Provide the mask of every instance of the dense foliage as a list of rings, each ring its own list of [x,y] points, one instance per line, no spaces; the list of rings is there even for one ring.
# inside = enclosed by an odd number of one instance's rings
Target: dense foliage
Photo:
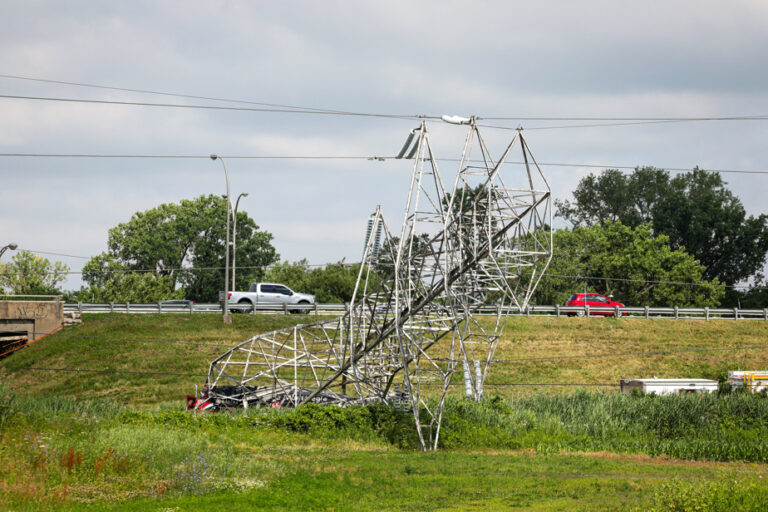
[[[607,220],[601,225],[559,230],[554,233],[554,253],[551,263],[537,289],[535,299],[538,304],[563,304],[573,292],[594,291],[607,295],[614,295],[617,300],[629,306],[666,306],[671,305],[705,307],[718,305],[724,294],[724,286],[716,279],[707,282],[703,277],[705,269],[693,256],[680,249],[673,249],[665,235],[653,236],[651,224],[642,224],[634,228],[625,225],[618,221]]]
[[[159,298],[175,298],[179,296],[201,302],[216,302],[224,280],[226,233],[226,201],[221,197],[209,195],[190,200],[183,200],[178,204],[170,203],[136,214],[126,223],[122,223],[109,231],[108,253],[93,257],[85,267],[83,278],[92,289],[83,291],[84,296],[99,297],[118,302],[129,300],[139,302],[154,302]],[[246,288],[249,282],[260,280],[266,267],[279,258],[271,243],[272,234],[261,230],[245,212],[239,211],[237,215],[237,282],[232,288]],[[129,272],[148,272],[152,275],[126,277]]]
[[[314,294],[318,303],[342,303],[351,302],[360,269],[360,263],[348,265],[341,262],[321,267],[311,268],[306,259],[294,263],[282,262],[271,267],[266,271],[264,282],[273,282],[285,284],[295,291]]]
[[[15,253],[10,263],[0,265],[0,292],[14,294],[41,295],[62,293],[58,287],[66,278],[69,268],[66,264],[59,262],[52,263],[46,258],[34,254],[26,249]]]
[[[360,453],[374,452],[377,459],[394,456],[406,463],[394,469],[409,481],[425,470],[433,473],[438,468],[424,465],[438,457],[454,457],[469,452],[481,460],[505,450],[526,450],[521,458],[546,460],[551,454],[604,452],[662,455],[684,460],[768,462],[768,399],[747,393],[716,395],[659,396],[579,391],[555,395],[538,394],[507,400],[493,397],[479,403],[456,399],[447,400],[440,440],[445,452],[428,456],[413,454],[418,445],[411,412],[376,404],[344,408],[311,405],[289,410],[262,409],[197,415],[178,410],[138,411],[114,402],[77,400],[70,397],[9,398],[7,390],[0,386],[0,467],[5,468],[0,494],[3,501],[28,510],[78,503],[112,504],[144,498],[153,500],[216,495],[231,501],[240,493],[279,494],[285,478],[296,474],[296,484],[307,491],[327,463],[334,481],[340,466],[329,461],[340,445]],[[740,477],[693,483],[668,478],[656,490],[657,505],[676,511],[676,504],[717,504],[712,510],[729,510],[720,506],[759,503],[768,496],[766,484]],[[683,475],[687,467],[678,461],[670,475]],[[392,466],[373,461],[378,475]],[[348,471],[361,471],[356,463]],[[580,464],[574,457],[568,464]]]
[[[573,194],[574,201],[556,201],[557,214],[576,226],[595,226],[617,221],[632,227],[652,222],[654,234],[666,234],[673,249],[682,249],[691,254],[704,266],[702,278],[709,281],[716,278],[728,285],[749,279],[762,269],[768,253],[768,215],[747,216],[740,200],[728,189],[720,174],[697,169],[671,177],[663,169],[638,168],[631,174],[625,174],[618,170],[608,170],[598,175],[590,175],[581,180]]]

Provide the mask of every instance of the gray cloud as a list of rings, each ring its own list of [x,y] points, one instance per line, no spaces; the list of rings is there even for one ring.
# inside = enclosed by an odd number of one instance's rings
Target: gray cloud
[[[366,112],[503,116],[680,116],[768,114],[768,72],[762,64],[766,59],[768,7],[760,1],[644,3],[569,2],[391,2],[377,4],[334,1],[277,4],[265,2],[7,2],[0,23],[0,73],[283,104]],[[318,154],[388,155],[396,152],[415,122],[386,119],[53,103],[0,99],[0,152],[269,155]],[[221,167],[209,160],[97,160],[0,158],[0,237],[29,248],[89,256],[104,250],[107,230],[139,210],[208,193],[221,193],[224,185]],[[411,164],[406,162],[271,160],[228,160],[234,190],[251,193],[242,205],[260,225],[274,232],[278,251],[287,259],[307,258],[315,263],[358,258],[366,216],[380,202],[393,226],[400,223]],[[768,170],[767,126],[765,122],[695,123],[537,131],[531,128],[562,123],[525,121],[529,143],[539,161]],[[0,94],[32,95],[201,104],[205,101],[47,84],[0,78]],[[763,213],[767,176],[725,176],[751,213]],[[439,157],[459,156],[464,129],[430,122],[433,143]],[[589,168],[545,168],[557,196],[566,197]],[[494,151],[500,151],[513,132],[488,129],[485,134]],[[440,163],[449,183],[456,164]],[[487,123],[515,127],[517,120]],[[67,261],[77,269],[82,260]]]

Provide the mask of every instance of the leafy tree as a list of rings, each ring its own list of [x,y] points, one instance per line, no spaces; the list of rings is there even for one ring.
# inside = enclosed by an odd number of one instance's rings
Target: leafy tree
[[[591,175],[581,180],[574,193],[574,202],[556,200],[557,214],[576,226],[593,226],[616,220],[632,228],[651,221],[655,233],[667,235],[672,249],[683,249],[694,256],[704,267],[703,278],[708,281],[716,278],[729,285],[748,279],[764,266],[768,249],[768,215],[747,216],[742,203],[727,188],[720,175],[697,169],[671,178],[662,170],[650,168],[638,168],[629,176],[617,170],[608,170],[598,176]]]
[[[650,167],[637,168],[631,175],[615,169],[609,169],[598,175],[591,174],[580,181],[573,193],[574,202],[556,200],[557,214],[575,226],[590,226],[604,223],[608,221],[620,221],[625,225],[634,227],[644,223],[653,222],[653,210],[656,203],[663,194],[669,182],[668,172]]]
[[[308,277],[310,270],[309,264],[306,258],[293,263],[286,261],[277,263],[265,271],[264,282],[271,282],[283,284],[298,292],[310,293],[308,286]],[[319,301],[319,297],[315,298]]]
[[[703,278],[705,268],[683,249],[671,249],[667,235],[653,236],[651,225],[645,224],[633,228],[618,222],[607,221],[604,225],[581,228],[557,230],[554,235],[555,252],[551,263],[536,292],[536,303],[561,304],[574,292],[593,291],[607,295],[615,295],[616,299],[630,306],[717,306],[724,295],[724,285],[716,279],[709,281]]]
[[[30,295],[61,294],[57,286],[64,281],[69,270],[68,266],[60,262],[51,263],[48,259],[34,254],[27,250],[23,250],[16,253],[9,264],[0,265],[0,290],[7,291],[12,294],[26,294]]]
[[[270,268],[263,279],[267,282],[275,282],[284,284],[296,291],[314,294],[318,303],[345,303],[351,301],[361,264],[345,265],[341,262],[321,268],[310,269],[306,259],[294,263],[282,262]]]
[[[316,300],[321,303],[345,303],[351,301],[360,267],[360,264],[355,264],[348,266],[340,263],[325,266],[324,268],[316,268],[311,271],[308,276],[307,289],[316,295]]]
[[[180,288],[170,292],[172,285],[170,277],[153,272],[137,272],[116,261],[108,254],[103,253],[91,259],[83,268],[83,279],[91,285],[87,288],[82,288],[72,298],[78,301],[98,303],[114,302],[151,303],[169,299],[179,299],[184,298],[185,290]]]
[[[747,218],[742,203],[726,187],[719,174],[696,170],[692,173],[677,176],[671,180],[666,194],[660,198],[654,208],[654,224],[659,232],[669,235],[672,248],[683,248],[694,256],[705,266],[704,279],[719,278],[727,284],[732,285],[753,275],[764,266],[768,247],[768,215],[751,216]]]
[[[223,289],[225,261],[226,227],[226,200],[214,195],[209,195],[190,200],[182,200],[179,204],[167,203],[146,211],[137,213],[127,222],[110,229],[108,239],[108,253],[92,260],[96,269],[110,259],[121,268],[132,270],[151,270],[165,278],[168,285],[168,296],[182,286],[186,298],[203,302],[214,302],[218,300],[218,291]],[[237,282],[231,288],[244,288],[251,281],[260,280],[266,266],[279,258],[271,243],[272,234],[261,230],[245,212],[237,212]],[[84,275],[84,280],[93,287],[106,286],[107,280],[93,272]]]

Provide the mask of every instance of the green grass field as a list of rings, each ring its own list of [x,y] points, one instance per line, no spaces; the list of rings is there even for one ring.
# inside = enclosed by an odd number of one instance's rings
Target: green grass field
[[[650,319],[517,318],[509,320],[482,404],[462,401],[460,384],[446,406],[440,452],[419,453],[410,415],[382,407],[338,409],[313,406],[296,410],[255,410],[195,415],[183,412],[183,396],[204,382],[208,361],[234,344],[256,334],[316,319],[298,316],[238,315],[229,327],[215,315],[91,316],[78,326],[67,328],[0,361],[0,510],[262,510],[756,510],[768,500],[768,399],[747,394],[667,397],[622,395],[594,384],[617,383],[620,377],[721,377],[730,369],[765,369],[767,350],[759,348],[768,338],[768,323],[752,321],[693,321]],[[581,388],[514,386],[510,383],[584,382]],[[540,361],[529,358],[607,354],[613,356]],[[33,369],[29,367],[104,370],[98,374]],[[636,352],[679,352],[641,356]],[[740,351],[708,350],[742,346]],[[176,373],[171,375],[110,372]]]

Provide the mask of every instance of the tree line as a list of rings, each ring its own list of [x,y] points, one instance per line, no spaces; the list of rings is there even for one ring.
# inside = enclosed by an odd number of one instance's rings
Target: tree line
[[[581,179],[570,200],[555,200],[555,217],[569,226],[553,230],[554,256],[532,299],[538,304],[562,304],[574,292],[596,292],[610,295],[630,306],[715,306],[768,307],[768,285],[763,270],[768,252],[768,215],[747,216],[741,201],[728,189],[720,174],[697,169],[673,176],[661,169],[640,167],[627,174],[613,168]],[[15,294],[64,294],[67,300],[89,302],[155,302],[167,299],[185,299],[216,303],[224,278],[226,200],[214,194],[159,206],[133,215],[128,221],[108,230],[107,250],[89,260],[81,272],[85,285],[78,291],[63,292],[59,288],[70,268],[21,250],[5,265],[0,264],[0,289]],[[236,239],[237,282],[231,288],[245,290],[252,281],[282,282],[297,291],[313,293],[320,303],[348,302],[351,298],[360,264],[334,264],[312,269],[306,259],[295,262],[282,261],[272,243],[273,235],[263,230],[244,212],[237,212]],[[384,276],[388,267],[382,263],[373,270]],[[733,286],[745,283],[752,285],[744,291]]]

